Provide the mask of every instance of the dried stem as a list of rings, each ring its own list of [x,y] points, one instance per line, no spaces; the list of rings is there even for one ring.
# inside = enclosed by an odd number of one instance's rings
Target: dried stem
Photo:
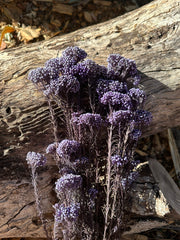
[[[105,215],[104,232],[103,236],[103,240],[106,240],[106,234],[108,226],[108,223],[109,219],[108,221],[110,206],[110,191],[111,175],[111,157],[112,147],[111,149],[112,145],[112,131],[113,127],[112,124],[109,130],[108,137],[108,151],[107,164],[107,168],[106,185],[106,198]]]
[[[43,211],[41,207],[41,203],[38,190],[37,183],[37,176],[36,171],[33,167],[32,169],[32,182],[34,189],[35,198],[37,210],[40,217],[40,219],[42,223],[44,231],[48,240],[52,240],[52,238],[50,237],[48,232],[46,222],[47,224],[47,222],[43,215]]]

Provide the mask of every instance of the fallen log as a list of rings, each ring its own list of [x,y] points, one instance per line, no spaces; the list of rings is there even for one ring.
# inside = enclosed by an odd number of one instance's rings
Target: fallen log
[[[146,110],[152,111],[153,121],[150,127],[146,131],[145,135],[153,134],[169,127],[180,125],[180,84],[179,80],[180,72],[178,62],[179,58],[178,51],[180,43],[180,35],[179,20],[180,4],[175,0],[159,0],[153,2],[127,14],[103,23],[82,29],[72,33],[54,38],[49,40],[11,49],[4,50],[0,54],[1,57],[0,62],[0,100],[1,104],[0,115],[1,120],[0,125],[0,140],[1,144],[0,149],[0,225],[0,237],[30,237],[35,238],[44,236],[43,230],[36,212],[32,186],[28,170],[24,159],[28,150],[38,151],[42,151],[53,139],[52,133],[50,129],[50,124],[48,108],[44,98],[27,79],[27,74],[30,69],[41,66],[50,58],[60,55],[62,50],[69,46],[76,45],[86,50],[90,58],[101,64],[105,65],[107,56],[112,53],[118,53],[127,58],[135,59],[142,78],[141,84],[147,95]],[[156,194],[154,190],[154,182],[148,185],[148,173],[143,179],[143,184],[137,184],[133,187],[138,194],[133,194],[135,206],[134,216],[146,216],[158,217],[155,206]],[[52,209],[51,207],[55,200],[53,196],[52,187],[53,178],[56,178],[54,167],[50,160],[47,171],[40,173],[41,184],[43,188],[42,193],[43,201],[46,207],[45,213],[49,220],[50,228],[52,221]],[[143,203],[141,207],[138,201],[140,195]],[[161,219],[159,224],[168,224],[166,221]],[[56,108],[57,118],[60,113],[60,109]],[[159,226],[156,222],[156,225],[149,225],[151,228]],[[142,190],[144,193],[144,198],[139,194]],[[134,217],[134,224],[138,218]],[[147,215],[147,203],[149,211]],[[151,186],[147,188],[143,185]]]

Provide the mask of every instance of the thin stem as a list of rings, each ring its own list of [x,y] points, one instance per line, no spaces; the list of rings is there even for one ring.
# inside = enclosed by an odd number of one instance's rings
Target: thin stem
[[[106,234],[108,226],[108,223],[109,219],[108,221],[110,206],[110,191],[111,175],[111,157],[112,147],[111,149],[112,143],[112,129],[113,129],[112,125],[111,125],[108,135],[108,151],[107,164],[107,168],[106,185],[106,190],[107,190],[106,194],[106,198],[105,215],[104,232],[103,236],[103,240],[106,240]]]
[[[48,97],[47,99],[49,108],[51,119],[51,120],[53,127],[53,131],[54,137],[56,144],[58,141],[58,135],[57,124],[55,118],[55,113],[51,103],[51,101]]]
[[[37,210],[40,217],[40,219],[42,223],[44,231],[48,240],[52,240],[51,236],[50,238],[49,236],[46,223],[47,223],[46,220],[43,215],[43,211],[41,207],[41,203],[38,191],[37,182],[37,176],[36,171],[33,167],[32,169],[32,182],[34,189],[35,198]]]

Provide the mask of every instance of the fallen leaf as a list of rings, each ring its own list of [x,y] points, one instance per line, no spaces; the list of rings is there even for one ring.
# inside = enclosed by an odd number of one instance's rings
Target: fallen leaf
[[[1,42],[0,51],[5,49],[7,45],[6,44],[4,41]]]
[[[38,38],[40,36],[41,28],[34,29],[29,26],[28,27],[22,28],[19,29],[20,33],[22,39],[21,40],[25,42],[28,42],[34,39],[34,38]]]

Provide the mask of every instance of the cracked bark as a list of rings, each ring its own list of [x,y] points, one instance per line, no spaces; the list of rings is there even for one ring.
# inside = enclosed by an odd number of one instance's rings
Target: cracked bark
[[[106,57],[112,53],[118,53],[128,58],[134,59],[142,77],[141,85],[147,94],[146,110],[152,111],[153,117],[153,122],[146,132],[146,136],[163,130],[169,127],[180,125],[180,84],[179,80],[180,72],[178,64],[179,57],[178,52],[180,41],[179,15],[180,5],[177,0],[158,0],[129,13],[101,24],[91,26],[63,36],[59,36],[49,40],[7,50],[0,52],[0,101],[1,105],[0,114],[0,215],[0,237],[44,237],[43,230],[36,213],[30,175],[24,159],[28,151],[43,151],[49,143],[53,141],[53,134],[50,128],[50,121],[48,107],[43,97],[27,79],[27,73],[30,69],[41,66],[50,58],[55,57],[68,46],[76,45],[86,50],[90,58],[101,64],[106,64]],[[159,218],[158,224],[150,220],[149,228],[168,223],[158,216],[155,208],[157,196],[154,189],[155,183],[150,184],[148,181],[150,173],[147,171],[145,176],[141,178],[142,184],[136,183],[132,189],[133,205],[131,211],[133,216],[131,224],[135,224],[140,216],[147,220],[150,216]],[[46,211],[45,212],[49,220],[49,227],[51,227],[52,219],[52,205],[55,201],[52,189],[52,178],[56,178],[54,163],[50,160],[46,171],[40,173],[41,183],[43,187],[42,196]],[[139,232],[146,228],[141,225],[133,229]],[[57,118],[60,114],[60,110],[55,106]]]

